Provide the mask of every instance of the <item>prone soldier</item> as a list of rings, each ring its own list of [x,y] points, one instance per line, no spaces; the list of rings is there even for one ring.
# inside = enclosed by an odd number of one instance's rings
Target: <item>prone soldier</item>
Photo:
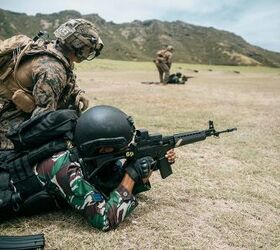
[[[181,74],[183,73],[178,72],[175,74],[171,74],[168,79],[168,84],[185,84],[186,80],[187,82],[189,78],[194,78],[191,76],[186,76]]]
[[[93,227],[106,231],[116,228],[135,208],[138,204],[135,195],[140,192],[147,191],[151,188],[149,180],[155,160],[147,154],[129,162],[123,153],[127,150],[135,135],[135,128],[132,118],[120,110],[110,106],[101,105],[89,109],[78,118],[74,131],[73,148],[56,153],[46,159],[37,161],[36,157],[31,152],[24,161],[19,159],[15,160],[12,154],[12,160],[7,163],[5,153],[0,160],[0,205],[0,221],[20,215],[30,215],[49,210],[70,207],[76,210],[88,220]],[[175,153],[172,148],[162,156],[171,164],[175,162]],[[16,160],[20,164],[15,167]],[[19,182],[17,176],[22,176]]]
[[[25,145],[28,140],[30,145],[34,132],[21,133],[33,123],[24,122],[17,130],[18,136],[12,137],[16,146],[14,151],[0,153],[0,220],[19,215],[33,214],[56,208],[72,207],[83,215],[93,227],[106,231],[117,227],[134,209],[137,205],[135,194],[151,189],[149,178],[154,170],[159,170],[162,178],[165,178],[172,174],[171,164],[175,162],[176,155],[174,148],[202,141],[211,136],[217,137],[223,133],[234,132],[236,128],[219,131],[215,130],[213,121],[209,121],[209,128],[205,130],[186,132],[165,136],[158,133],[150,134],[146,129],[136,130],[132,118],[113,106],[100,105],[89,109],[78,118],[74,124],[72,139],[67,140],[67,148],[61,150],[60,146],[66,138],[61,136],[56,139],[38,147],[34,147],[39,140],[33,141],[33,147],[25,154],[18,154],[16,149]],[[61,111],[50,112],[56,117]],[[35,126],[36,136],[41,128]],[[38,116],[28,122],[37,120]],[[41,139],[46,137],[45,132]],[[71,112],[74,110],[67,110],[67,113]]]

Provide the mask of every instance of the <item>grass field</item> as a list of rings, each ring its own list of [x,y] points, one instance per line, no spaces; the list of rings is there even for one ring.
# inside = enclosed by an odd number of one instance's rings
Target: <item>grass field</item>
[[[97,60],[77,66],[78,84],[85,89],[91,100],[91,105],[104,104],[113,105],[132,115],[138,128],[145,128],[152,132],[159,132],[165,135],[187,131],[206,129],[208,125],[208,120],[214,120],[217,129],[224,129],[230,127],[238,127],[238,132],[222,135],[220,139],[210,138],[205,141],[176,149],[178,158],[173,167],[173,175],[162,180],[157,172],[151,178],[152,190],[139,196],[139,206],[116,230],[105,233],[96,230],[87,225],[86,221],[74,212],[57,212],[26,218],[14,219],[0,225],[1,235],[17,235],[32,234],[44,232],[46,240],[46,249],[259,249],[280,249],[280,73],[279,69],[259,67],[239,67],[173,64],[172,72],[180,71],[186,75],[195,76],[184,85],[154,85],[140,84],[144,81],[158,81],[158,76],[152,63],[123,62],[104,60]]]

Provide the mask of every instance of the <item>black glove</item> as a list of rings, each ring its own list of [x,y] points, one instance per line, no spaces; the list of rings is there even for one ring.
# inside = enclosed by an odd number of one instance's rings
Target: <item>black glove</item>
[[[126,167],[126,171],[131,178],[136,182],[138,182],[142,180],[144,178],[148,177],[153,165],[155,162],[152,157],[148,156],[136,160],[135,162],[130,164]]]

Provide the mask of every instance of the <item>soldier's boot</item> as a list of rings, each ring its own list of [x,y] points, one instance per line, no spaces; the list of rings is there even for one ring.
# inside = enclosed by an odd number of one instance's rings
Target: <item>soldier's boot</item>
[[[163,81],[163,85],[167,85],[168,84],[169,74],[165,74]]]
[[[163,74],[159,74],[160,82],[160,83],[164,83],[163,76]]]

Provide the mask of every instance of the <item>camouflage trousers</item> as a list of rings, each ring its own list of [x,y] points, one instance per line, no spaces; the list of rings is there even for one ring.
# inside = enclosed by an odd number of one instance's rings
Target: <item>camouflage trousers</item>
[[[0,150],[13,149],[14,147],[12,142],[5,136],[8,131],[12,128],[14,128],[20,124],[30,116],[30,115],[25,113],[20,110],[16,109],[13,105],[11,106],[4,110],[4,109],[0,107]]]
[[[155,63],[159,73],[160,82],[163,83],[168,83],[168,79],[170,74],[170,69],[166,63],[157,61]]]

